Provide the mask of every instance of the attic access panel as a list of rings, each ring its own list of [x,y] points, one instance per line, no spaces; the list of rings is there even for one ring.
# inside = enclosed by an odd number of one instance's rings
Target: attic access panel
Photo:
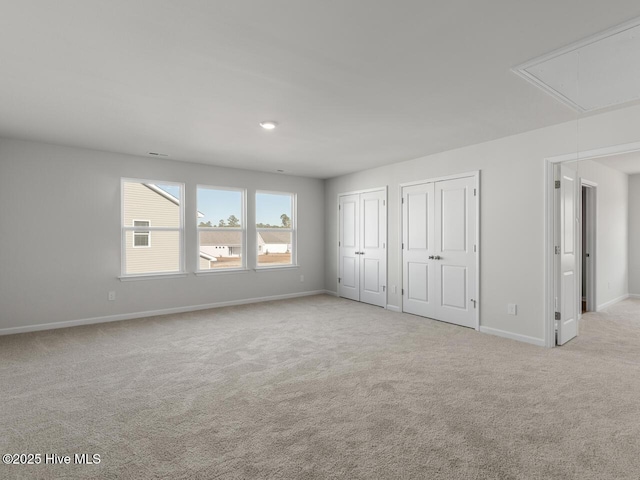
[[[511,70],[579,112],[588,112],[629,102],[640,99],[640,17],[614,28],[598,34],[527,62]]]

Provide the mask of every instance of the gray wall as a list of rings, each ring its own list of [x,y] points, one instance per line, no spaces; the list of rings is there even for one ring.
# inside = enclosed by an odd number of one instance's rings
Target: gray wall
[[[628,276],[629,259],[628,254],[628,220],[629,216],[628,177],[625,173],[613,169],[594,161],[581,161],[578,165],[578,174],[581,178],[597,183],[597,206],[596,259],[596,308],[601,308],[609,303],[628,295],[629,291]]]
[[[133,156],[0,138],[0,329],[176,308],[320,290],[324,290],[323,184],[320,180],[208,166],[184,162]],[[196,267],[196,217],[188,213],[195,210],[195,184],[248,188],[248,225],[253,221],[253,195],[256,189],[293,192],[298,194],[298,269],[203,276],[120,282],[120,177],[182,182],[186,184],[186,235],[187,271],[194,272]],[[116,291],[116,301],[108,302],[108,291]],[[300,275],[304,275],[304,283],[299,282]]]
[[[636,295],[640,295],[640,174],[629,176],[629,293]]]

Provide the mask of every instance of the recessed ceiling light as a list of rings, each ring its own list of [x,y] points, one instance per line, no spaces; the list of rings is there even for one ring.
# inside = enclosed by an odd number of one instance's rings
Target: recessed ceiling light
[[[265,129],[267,130],[271,130],[275,129],[278,124],[274,121],[262,121],[264,122],[260,122],[260,126]]]

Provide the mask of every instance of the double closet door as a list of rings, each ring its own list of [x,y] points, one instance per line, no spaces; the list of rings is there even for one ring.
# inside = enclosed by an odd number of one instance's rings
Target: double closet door
[[[339,196],[339,271],[338,288],[339,296],[379,306],[386,307],[386,273],[387,267],[386,244],[387,225],[386,200],[386,189],[368,192],[351,194]]]
[[[471,176],[406,186],[402,190],[403,223],[402,246],[403,288],[403,311],[472,328],[477,328],[476,304],[477,300],[476,257],[477,203],[477,176]]]

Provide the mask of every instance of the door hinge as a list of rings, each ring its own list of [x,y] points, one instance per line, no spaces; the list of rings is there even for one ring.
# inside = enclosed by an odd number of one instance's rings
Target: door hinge
[[[383,248],[382,246],[383,249],[386,248],[386,243],[383,243]]]
[[[476,188],[474,188],[473,193],[474,197],[477,196],[477,192]]]
[[[402,249],[404,249],[404,243],[402,243],[401,248]]]
[[[404,295],[404,289],[401,289],[401,295]]]
[[[339,240],[338,245],[341,246],[341,242]]]
[[[403,196],[401,203],[404,204],[405,202],[404,203],[404,198]]]
[[[559,312],[555,312],[555,320],[561,320],[561,313]]]
[[[560,246],[555,246],[555,254],[559,254],[561,253]]]
[[[386,286],[383,285],[382,288],[384,293],[386,290]]]
[[[556,180],[555,183],[555,188],[557,189],[561,188],[561,182],[560,180]]]
[[[477,247],[474,243],[474,252],[478,251],[477,250]]]
[[[386,206],[386,200],[383,200],[383,206]]]
[[[338,277],[338,283],[341,283],[341,279],[342,278]]]

